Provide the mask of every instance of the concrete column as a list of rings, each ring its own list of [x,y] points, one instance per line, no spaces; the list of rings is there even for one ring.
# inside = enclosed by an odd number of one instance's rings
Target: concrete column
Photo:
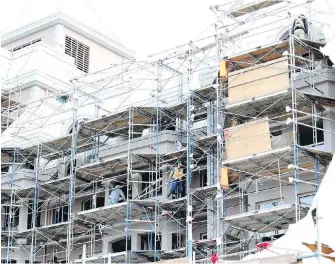
[[[133,251],[137,251],[141,249],[141,238],[138,234],[138,233],[133,232],[131,235],[131,250]]]
[[[138,199],[138,197],[141,193],[142,189],[142,175],[139,173],[134,173],[136,174],[132,174],[132,181],[134,181],[130,184],[132,184],[132,199]]]
[[[217,237],[216,226],[217,226],[216,223],[217,213],[211,209],[210,208],[210,207],[213,208],[214,202],[215,201],[209,200],[208,203],[209,206],[207,212],[207,233],[208,239],[212,238],[216,238]]]
[[[169,223],[162,228],[161,233],[161,237],[162,245],[161,243],[162,250],[167,250],[165,251],[172,250],[172,232],[171,224]],[[168,221],[168,217],[164,217],[164,222],[166,222]]]
[[[334,121],[327,120],[323,120],[324,134],[324,139],[325,151],[328,151],[332,153],[335,151],[335,134],[333,134],[335,131],[335,110],[327,107],[325,117]]]
[[[19,213],[19,220],[18,231],[23,231],[27,230],[28,214],[28,206],[24,205],[22,205],[19,210],[20,210]]]
[[[58,52],[63,53],[65,52],[65,39],[64,26],[60,24],[56,24],[58,25],[55,25],[54,32],[53,45],[57,50]]]
[[[166,199],[166,197],[168,194],[170,190],[169,186],[168,182],[169,184],[169,172],[170,174],[169,167],[167,166],[163,166],[162,169],[162,195],[163,199]]]

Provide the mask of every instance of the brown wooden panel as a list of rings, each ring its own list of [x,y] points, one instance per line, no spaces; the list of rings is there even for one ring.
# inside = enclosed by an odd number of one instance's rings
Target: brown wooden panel
[[[271,144],[268,117],[263,119],[254,121],[248,123],[225,129],[224,133],[226,145],[226,156],[227,160],[242,157],[267,151],[271,149]]]
[[[228,103],[230,104],[239,102],[273,93],[289,89],[289,80],[288,63],[286,58],[280,58],[280,59],[266,63],[256,65],[245,70],[241,70],[237,71],[230,75],[228,85]]]

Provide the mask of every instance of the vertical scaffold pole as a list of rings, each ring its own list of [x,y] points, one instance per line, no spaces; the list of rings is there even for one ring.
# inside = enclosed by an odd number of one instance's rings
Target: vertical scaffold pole
[[[70,264],[70,257],[72,249],[72,237],[73,221],[72,206],[74,202],[75,198],[75,175],[76,158],[77,140],[78,126],[77,122],[78,106],[78,93],[77,88],[78,87],[74,86],[73,99],[73,116],[72,131],[71,146],[70,169],[69,181],[68,208],[68,216],[67,237],[66,258],[66,262]]]
[[[40,152],[41,148],[40,141],[40,135],[38,138],[37,151],[37,153],[34,166],[35,171],[35,175],[34,184],[35,184],[34,193],[33,210],[32,215],[32,222],[31,241],[30,264],[33,264],[35,260],[35,252],[37,239],[36,236],[36,223],[38,212],[39,200],[39,179],[40,159]],[[41,127],[39,127],[39,135],[41,132]]]
[[[295,56],[294,58],[295,50],[295,36],[294,38],[292,27],[290,27],[289,32],[290,32],[289,37],[289,49],[290,75],[291,96],[292,98],[292,117],[293,139],[293,154],[294,172],[295,184],[294,182],[295,200],[295,213],[296,223],[299,219],[299,206],[298,202],[299,184],[298,179],[299,181],[298,158],[298,137],[297,116],[297,112],[295,111],[297,107],[296,96],[297,96],[294,82],[296,78],[295,67]],[[290,25],[294,22],[291,18],[292,22]]]
[[[155,176],[156,174],[155,180],[156,184],[155,189],[155,197],[159,196],[158,195],[158,183],[160,172],[160,157],[159,146],[160,142],[161,120],[160,98],[161,93],[162,85],[162,63],[163,62],[159,61],[157,67],[157,87],[156,102],[157,106],[156,113],[156,148],[155,146],[156,152],[156,163],[155,172],[156,170]],[[157,199],[155,199],[155,206],[154,233],[154,262],[157,262],[159,260],[159,256],[157,254],[157,247],[158,235],[159,225],[158,227],[159,222],[157,218],[158,212],[158,208]]]
[[[17,149],[15,146],[13,153],[13,158],[12,167],[9,169],[10,181],[9,185],[11,188],[10,205],[8,209],[8,216],[7,220],[8,232],[6,255],[6,262],[4,263],[8,264],[11,263],[10,258],[10,254],[11,250],[10,249],[12,245],[12,223],[14,215],[13,214],[13,208],[16,208],[13,205],[15,201],[14,183],[15,179],[15,174],[16,168],[15,164],[17,160]]]
[[[130,253],[128,249],[129,247],[129,242],[130,244],[130,249],[131,247],[131,235],[130,230],[131,210],[131,206],[132,206],[129,195],[130,195],[131,188],[132,174],[132,160],[131,147],[131,143],[133,132],[133,111],[134,111],[133,107],[129,107],[128,120],[128,151],[127,166],[127,180],[126,184],[127,184],[126,205],[126,220],[125,218],[126,224],[125,230],[126,232],[126,263],[130,263]]]
[[[188,111],[187,118],[187,171],[186,188],[187,204],[186,202],[187,209],[186,207],[187,215],[186,219],[187,225],[187,251],[188,263],[192,263],[192,255],[193,257],[192,250],[192,207],[191,186],[192,169],[191,166],[192,160],[191,156],[192,152],[192,147],[191,116],[193,110],[192,108],[194,107],[191,102],[191,98],[192,92],[191,93],[192,70],[192,57],[193,51],[192,51],[191,42],[188,53],[188,59],[187,82],[187,113]]]

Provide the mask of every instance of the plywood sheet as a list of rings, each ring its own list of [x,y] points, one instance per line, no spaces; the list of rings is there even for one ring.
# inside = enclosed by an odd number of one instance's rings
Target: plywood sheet
[[[237,126],[232,127],[224,130],[224,134],[226,145],[226,156],[227,160],[238,158],[267,151],[272,149],[271,144],[269,126],[268,117],[263,119],[254,121]]]
[[[282,58],[277,60],[247,68],[249,69],[241,70],[237,71],[230,75],[228,85],[228,103],[231,104],[259,97],[281,91],[289,89],[289,80],[288,63],[286,58]]]
[[[224,60],[220,62],[220,78],[221,78],[225,81],[229,80],[228,79],[229,66],[229,62]]]
[[[229,188],[229,177],[228,179],[229,168],[225,167],[223,168],[221,168],[221,188],[225,190],[228,190]]]

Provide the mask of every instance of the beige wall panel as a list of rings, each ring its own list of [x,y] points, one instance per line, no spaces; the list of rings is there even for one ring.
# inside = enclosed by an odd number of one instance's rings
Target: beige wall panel
[[[252,67],[253,69],[240,70],[237,74],[233,74],[229,76],[228,87],[228,103],[230,104],[250,99],[285,90],[289,88],[289,75],[288,71],[287,60],[280,59],[280,60],[276,62],[266,63]]]
[[[227,160],[242,157],[267,151],[271,149],[271,144],[268,117],[260,120],[254,121],[244,124],[226,129],[225,134],[226,150]]]

